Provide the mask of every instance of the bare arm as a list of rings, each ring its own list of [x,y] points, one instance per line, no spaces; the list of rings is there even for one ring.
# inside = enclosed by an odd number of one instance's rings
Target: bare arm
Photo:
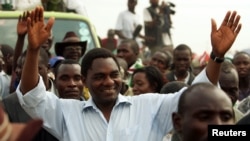
[[[217,30],[217,26],[216,23],[213,18],[211,21],[212,28],[211,35],[212,52],[215,54],[216,57],[223,58],[226,52],[230,49],[236,38],[241,29],[241,25],[242,26],[239,22],[240,18],[239,14],[238,16],[236,11],[231,12],[229,11],[228,11],[225,16],[224,20],[223,20],[221,25]],[[209,79],[212,83],[217,84],[219,76],[221,64],[213,61],[213,60],[210,59],[207,66],[206,71],[207,75]]]
[[[40,46],[47,40],[51,33],[51,29],[54,23],[54,17],[50,18],[47,24],[44,23],[44,18],[43,14],[44,10],[43,7],[37,7],[35,10],[31,11],[31,13],[27,20],[28,34],[28,45],[26,57],[23,68],[22,73],[21,85],[20,88],[23,94],[27,93],[27,92],[36,87],[37,84],[39,80],[38,68],[39,54],[40,50]]]
[[[15,89],[14,82],[15,84],[16,75],[15,70],[17,66],[17,62],[19,57],[22,53],[24,44],[25,37],[27,33],[27,19],[29,15],[29,12],[23,12],[23,14],[19,16],[18,22],[17,25],[17,41],[15,47],[13,61],[12,74],[10,86],[10,93],[11,93],[16,90]]]
[[[122,39],[126,39],[128,38],[124,36],[121,30],[115,30],[115,34],[118,35],[119,38]]]
[[[27,33],[27,19],[30,13],[27,11],[28,12],[23,12],[23,15],[20,15],[18,20],[17,27],[17,36],[18,36],[15,48],[14,56],[13,65],[13,69],[15,69],[17,64],[18,57],[21,55],[23,48],[24,44],[24,40]]]

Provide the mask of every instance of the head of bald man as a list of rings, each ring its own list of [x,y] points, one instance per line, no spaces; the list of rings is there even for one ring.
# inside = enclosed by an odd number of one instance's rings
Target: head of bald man
[[[232,102],[225,92],[217,87],[211,84],[207,83],[199,83],[189,87],[189,88],[184,91],[180,98],[178,106],[178,111],[172,115],[173,124],[176,131],[179,134],[183,141],[206,141],[207,139],[208,131],[207,126],[211,125],[234,124],[235,122],[233,109]]]

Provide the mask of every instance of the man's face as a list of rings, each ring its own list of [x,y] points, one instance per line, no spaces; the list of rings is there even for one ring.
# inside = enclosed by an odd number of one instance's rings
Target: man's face
[[[128,9],[130,10],[134,9],[137,4],[137,0],[128,0],[127,6],[128,4]]]
[[[231,100],[228,97],[225,93],[217,90],[209,90],[205,97],[199,95],[203,95],[201,94],[200,94],[196,96],[192,95],[194,97],[187,97],[187,99],[189,98],[188,102],[185,106],[186,110],[185,111],[182,115],[178,114],[173,116],[174,117],[179,117],[177,118],[173,118],[175,127],[178,132],[183,140],[198,141],[207,141],[208,133],[208,125],[219,125],[234,124],[235,122],[234,117]],[[212,94],[215,93],[217,94]]]
[[[114,58],[98,58],[94,60],[93,60],[91,68],[88,70],[86,78],[83,78],[83,81],[88,89],[89,89],[91,95],[95,103],[98,105],[115,103],[116,100],[120,91],[122,85],[122,81],[118,67],[118,66],[113,59]]]
[[[233,59],[233,63],[236,67],[238,74],[240,78],[247,77],[249,76],[250,72],[250,57],[248,55],[244,54],[240,54],[238,55]]]
[[[63,53],[63,57],[66,59],[70,59],[74,60],[79,61],[80,57],[81,59],[82,51],[82,47],[78,45],[71,45],[66,47],[65,46]]]
[[[81,96],[83,91],[83,84],[82,80],[81,69],[80,65],[76,64],[61,64],[58,69],[55,81],[55,85],[58,91],[60,98],[75,99],[80,99]]]
[[[157,67],[160,71],[164,73],[167,69],[168,65],[167,67],[167,59],[168,59],[166,55],[164,53],[160,52],[155,52],[151,58],[150,63],[151,66],[153,66]]]
[[[130,67],[135,61],[136,63],[137,58],[137,54],[131,49],[131,47],[130,43],[123,43],[119,45],[117,49],[117,56],[124,59],[128,64]]]
[[[189,50],[178,50],[174,51],[174,63],[175,71],[179,73],[185,73],[189,70],[191,63],[191,54]]]
[[[222,90],[231,98],[233,105],[235,104],[238,99],[239,95],[239,86],[238,88],[239,81],[237,71],[234,69],[232,69],[230,73],[225,73],[221,72],[219,80],[220,85]]]

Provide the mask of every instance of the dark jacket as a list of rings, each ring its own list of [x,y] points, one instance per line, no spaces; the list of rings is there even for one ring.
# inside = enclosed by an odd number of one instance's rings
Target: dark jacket
[[[31,120],[32,119],[24,110],[21,106],[18,99],[17,95],[15,92],[7,96],[3,99],[2,100],[2,104],[4,109],[8,115],[9,117],[10,122],[23,123],[25,123]],[[33,141],[58,141],[58,139],[57,139],[44,129],[42,127],[41,129],[34,138]]]
[[[175,81],[174,75],[174,71],[170,71],[166,76],[167,80],[167,82]],[[187,84],[190,85],[191,85],[193,80],[194,80],[195,76],[192,72],[190,72],[190,76]]]

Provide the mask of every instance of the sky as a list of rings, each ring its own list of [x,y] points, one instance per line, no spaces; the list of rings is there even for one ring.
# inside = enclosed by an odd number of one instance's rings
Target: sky
[[[235,42],[231,48],[229,52],[233,52],[242,50],[250,48],[250,8],[250,1],[246,0],[173,0],[169,2],[174,3],[177,7],[171,8],[177,12],[173,15],[172,14],[173,27],[171,31],[174,47],[180,44],[185,44],[191,47],[194,53],[201,54],[205,51],[210,52],[211,50],[210,36],[211,28],[211,18],[214,18],[218,26],[219,27],[227,11],[231,11],[236,10],[241,17],[242,28]],[[116,21],[119,13],[127,9],[127,0],[84,0],[86,10],[91,21],[94,25],[98,34],[101,38],[105,37],[108,29],[115,27]],[[149,0],[138,0],[138,3],[136,7],[136,13],[140,16],[140,20],[143,21],[143,9],[149,6]],[[142,32],[143,35],[143,29]]]

